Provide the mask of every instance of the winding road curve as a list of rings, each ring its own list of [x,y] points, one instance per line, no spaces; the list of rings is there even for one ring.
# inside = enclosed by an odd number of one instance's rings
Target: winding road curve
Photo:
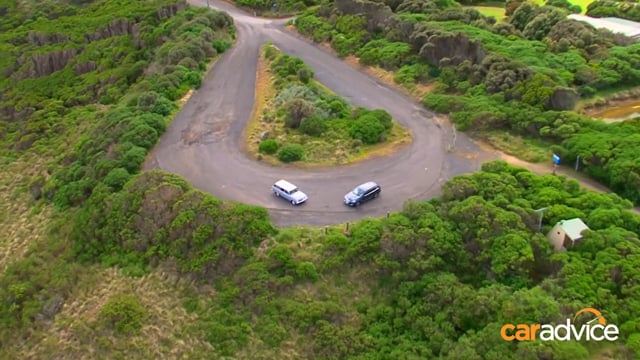
[[[234,19],[238,32],[238,39],[234,47],[225,53],[203,80],[201,88],[194,93],[173,121],[147,160],[144,169],[159,168],[181,175],[198,188],[219,198],[257,205],[268,209],[274,223],[280,226],[303,225],[326,225],[351,221],[364,217],[384,215],[390,211],[400,210],[407,199],[427,199],[439,194],[441,184],[452,176],[477,170],[482,162],[496,156],[478,149],[463,133],[455,134],[448,125],[437,123],[433,115],[417,103],[342,61],[323,49],[285,29],[284,21],[252,17],[224,2],[209,0],[210,5],[229,13]],[[316,79],[355,105],[388,110],[395,120],[412,131],[413,143],[397,153],[381,158],[369,159],[352,165],[309,170],[271,166],[248,157],[243,151],[243,130],[252,113],[259,47],[269,40],[286,53],[300,57],[314,69]],[[356,208],[348,208],[342,202],[343,195],[356,185],[369,180],[377,181],[384,188],[380,198]],[[281,177],[298,185],[310,198],[305,204],[295,207],[273,195],[270,190],[271,185]],[[206,6],[206,0],[190,0],[191,5]]]

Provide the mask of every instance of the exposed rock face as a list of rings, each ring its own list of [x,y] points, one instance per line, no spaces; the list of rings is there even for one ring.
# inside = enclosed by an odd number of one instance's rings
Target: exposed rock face
[[[422,47],[419,54],[421,58],[433,65],[438,66],[441,60],[447,58],[450,65],[457,65],[468,59],[473,64],[478,64],[484,59],[486,53],[480,42],[472,41],[461,33],[440,33],[442,34],[432,35]]]
[[[107,26],[91,34],[85,34],[85,38],[90,42],[117,36],[132,34],[136,39],[139,34],[139,28],[137,24],[129,20],[123,19],[116,19]]]
[[[368,23],[369,30],[371,31],[384,24],[390,19],[393,14],[392,10],[388,6],[383,3],[381,3],[363,0],[336,0],[335,3],[338,10],[343,13],[349,15],[353,15],[362,14],[366,16]]]
[[[74,68],[76,75],[81,75],[95,70],[97,67],[96,63],[93,61],[88,61],[81,63],[75,64]]]
[[[70,39],[62,34],[51,34],[41,33],[34,31],[30,31],[28,34],[28,41],[32,44],[39,46],[64,42]]]
[[[564,111],[565,110],[572,110],[574,109],[579,98],[578,93],[573,89],[569,88],[565,88],[557,87],[547,101],[546,108],[552,110]]]
[[[181,3],[174,4],[164,7],[160,9],[156,12],[158,19],[162,19],[172,17],[176,15],[179,11],[186,9],[187,5],[183,2],[179,2]]]
[[[29,70],[28,77],[40,77],[49,75],[56,71],[62,70],[66,66],[70,59],[77,55],[77,50],[73,48],[41,54],[33,54],[31,57],[32,64]]]

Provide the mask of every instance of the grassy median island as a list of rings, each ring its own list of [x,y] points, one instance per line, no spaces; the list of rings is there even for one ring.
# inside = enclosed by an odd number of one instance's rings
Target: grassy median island
[[[290,163],[297,162],[306,166],[321,165],[343,165],[374,156],[382,156],[396,151],[411,142],[411,132],[394,122],[390,114],[380,109],[373,110],[352,106],[317,82],[313,80],[313,71],[301,59],[284,54],[272,44],[266,44],[261,51],[256,86],[256,103],[254,107],[254,115],[246,131],[247,151],[262,160],[275,164]]]

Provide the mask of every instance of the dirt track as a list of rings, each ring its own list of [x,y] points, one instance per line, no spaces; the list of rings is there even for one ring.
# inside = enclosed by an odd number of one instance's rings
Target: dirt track
[[[349,65],[317,46],[285,29],[283,20],[271,20],[251,17],[223,2],[209,0],[210,4],[231,14],[238,29],[238,42],[217,63],[205,77],[201,88],[193,94],[150,155],[145,168],[160,168],[181,175],[198,188],[211,193],[219,198],[267,207],[275,224],[282,226],[299,225],[323,225],[346,222],[369,216],[380,216],[400,209],[407,198],[427,199],[439,194],[441,184],[452,176],[477,170],[482,162],[497,157],[494,153],[481,150],[462,133],[455,134],[449,125],[436,123],[435,116],[417,103]],[[412,130],[413,143],[398,153],[382,158],[371,159],[352,165],[322,169],[304,170],[291,167],[273,167],[248,157],[242,150],[242,132],[251,115],[254,99],[255,80],[259,47],[270,40],[284,52],[301,58],[314,69],[316,79],[355,105],[385,109],[401,124]],[[342,202],[343,195],[356,185],[369,180],[376,181],[383,187],[381,198],[354,209],[346,207]],[[308,202],[296,208],[270,193],[270,186],[281,177],[293,182],[309,195]],[[206,0],[190,0],[193,5],[206,6]]]

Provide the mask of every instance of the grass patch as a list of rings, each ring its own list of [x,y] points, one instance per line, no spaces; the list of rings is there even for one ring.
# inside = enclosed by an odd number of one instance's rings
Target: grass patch
[[[187,313],[182,304],[181,295],[186,287],[184,280],[178,282],[165,272],[157,270],[143,277],[133,278],[124,275],[116,268],[86,267],[87,272],[82,281],[78,284],[42,340],[33,346],[26,357],[33,358],[81,357],[91,353],[93,357],[152,358],[200,358],[212,350],[201,334],[192,329],[191,325],[196,319],[195,315]],[[124,336],[103,326],[99,319],[100,311],[111,297],[121,294],[136,297],[148,310],[149,316],[145,320],[139,333],[134,335]]]
[[[492,131],[479,134],[479,137],[483,139],[492,146],[497,149],[525,161],[533,163],[540,163],[551,159],[552,153],[549,149],[551,144],[538,140],[529,139],[516,135],[503,132]]]
[[[277,91],[273,85],[275,78],[273,74],[269,71],[269,61],[265,56],[265,50],[261,49],[258,59],[258,64],[256,76],[256,82],[254,96],[254,105],[251,118],[244,130],[244,136],[245,151],[256,158],[259,155],[258,148],[262,135],[269,131],[270,128],[265,120],[266,112],[269,101],[277,96]]]
[[[571,4],[580,6],[582,10],[582,14],[586,13],[586,10],[589,4],[590,4],[594,1],[592,0],[568,0]],[[541,6],[545,6],[546,0],[534,0],[534,4],[535,3]]]
[[[282,165],[277,152],[260,152],[260,143],[267,139],[277,142],[280,149],[289,144],[300,144],[303,149],[303,155],[300,161],[294,162],[297,166],[306,167],[350,164],[375,156],[383,156],[393,153],[411,142],[411,132],[394,122],[384,134],[381,142],[370,144],[353,138],[349,133],[354,120],[349,114],[353,109],[323,85],[313,80],[303,83],[297,83],[289,77],[283,77],[275,73],[272,65],[274,57],[267,58],[266,48],[273,45],[268,45],[261,50],[256,79],[255,99],[253,114],[244,132],[246,152],[260,160],[276,165]],[[291,98],[304,97],[318,109],[329,103],[342,108],[341,115],[331,114],[321,121],[326,129],[317,135],[303,132],[304,123],[298,130],[285,125],[287,101],[281,100],[287,92],[303,91],[305,95],[296,95]]]
[[[393,88],[418,101],[420,101],[428,93],[432,92],[435,88],[435,82],[430,82],[425,84],[421,83],[411,83],[409,82],[401,84],[395,81],[397,75],[397,71],[386,70],[377,66],[372,66],[362,65],[357,57],[353,55],[345,57],[344,61],[364,72],[380,80],[385,84]]]
[[[28,184],[32,182],[35,178],[44,174],[44,159],[34,156],[23,156],[14,161],[3,164],[3,170],[0,174],[0,272],[6,270],[7,266],[19,259],[26,253],[30,245],[46,236],[46,231],[51,210],[49,206],[44,206],[37,211],[33,211],[34,200],[30,193]]]
[[[482,15],[494,17],[498,22],[502,21],[506,16],[505,15],[505,9],[504,7],[482,6],[473,6],[471,7],[479,11]]]

